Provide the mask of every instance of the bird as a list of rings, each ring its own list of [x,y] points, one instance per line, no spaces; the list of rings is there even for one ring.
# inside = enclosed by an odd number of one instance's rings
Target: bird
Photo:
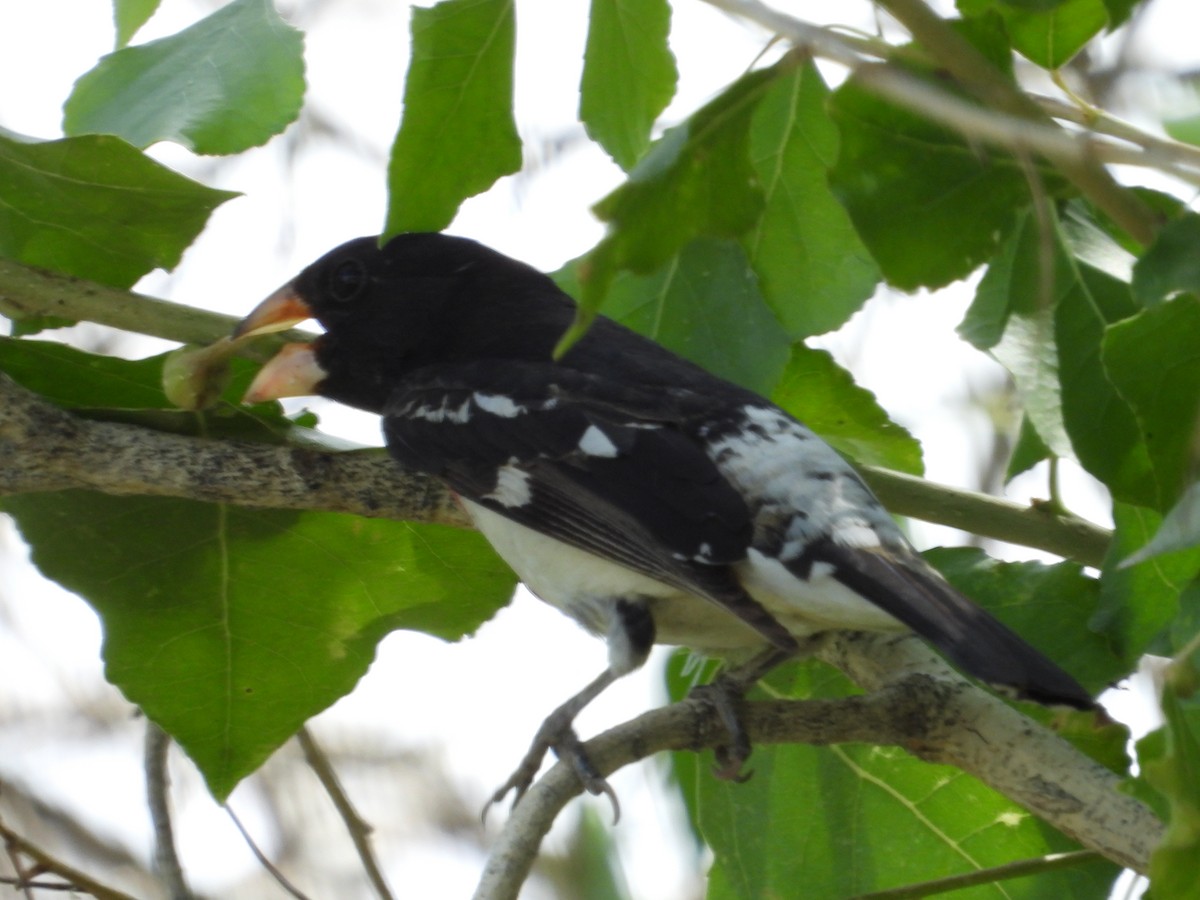
[[[492,801],[512,790],[519,802],[550,749],[570,758],[588,790],[616,797],[587,760],[572,724],[579,711],[613,681],[641,667],[656,642],[728,660],[750,660],[742,688],[780,661],[799,654],[806,641],[830,631],[915,632],[969,676],[1033,702],[1091,710],[1094,699],[1071,675],[954,588],[920,556],[853,467],[808,427],[762,396],[717,376],[602,315],[560,356],[555,348],[577,318],[577,304],[546,274],[470,239],[433,231],[352,239],[316,260],[252,310],[235,328],[235,339],[275,332],[314,318],[325,330],[314,342],[288,344],[259,371],[246,394],[247,403],[314,394],[380,415],[385,446],[399,465],[444,481],[477,528],[532,592],[608,642],[605,671],[546,718],[522,763]],[[728,775],[735,774],[749,748],[734,722]]]

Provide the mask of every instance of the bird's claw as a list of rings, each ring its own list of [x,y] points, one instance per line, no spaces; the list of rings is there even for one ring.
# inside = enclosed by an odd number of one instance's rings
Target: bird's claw
[[[696,687],[691,691],[690,696],[714,710],[728,736],[728,742],[715,749],[716,764],[712,770],[715,777],[739,783],[745,782],[752,776],[752,771],[743,772],[743,767],[752,752],[752,746],[741,720],[740,707],[748,686],[742,680],[722,674],[709,684]]]
[[[620,819],[620,806],[616,793],[591,762],[581,741],[570,724],[570,720],[563,721],[552,714],[539,729],[529,749],[519,765],[506,782],[495,791],[482,810],[481,819],[486,822],[487,815],[493,805],[500,803],[509,793],[513,793],[512,807],[516,807],[528,790],[541,767],[547,751],[553,750],[558,758],[570,764],[585,789],[592,795],[608,797],[613,810],[613,825]]]

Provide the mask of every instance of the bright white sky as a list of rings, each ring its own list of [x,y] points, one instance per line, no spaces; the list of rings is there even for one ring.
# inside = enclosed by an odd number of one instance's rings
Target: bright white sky
[[[277,143],[228,163],[195,158],[174,147],[155,148],[158,157],[207,184],[246,193],[217,211],[207,231],[173,275],[151,274],[138,287],[149,294],[240,315],[307,262],[349,237],[377,232],[383,220],[385,156],[398,120],[407,55],[407,4],[390,0],[321,3],[321,16],[295,22],[308,32],[309,104],[356,138],[337,146],[327,138],[315,139],[288,172]],[[561,615],[525,596],[460,646],[400,632],[384,641],[378,662],[357,690],[318,720],[318,728],[393,724],[396,743],[430,742],[443,747],[450,773],[481,802],[517,762],[541,717],[603,668],[605,649]],[[619,181],[619,172],[598,149],[580,142],[574,118],[586,4],[547,0],[518,0],[518,121],[533,169],[468,202],[452,228],[548,270],[588,249],[602,233],[587,208]],[[881,297],[839,337],[823,341],[892,414],[924,440],[930,478],[970,486],[982,423],[968,401],[971,390],[985,392],[1002,377],[996,366],[953,336],[970,293],[959,289],[935,304]],[[9,1],[0,5],[0,126],[46,139],[60,135],[60,107],[73,81],[112,48],[111,8],[98,0]],[[0,685],[20,685],[20,695],[0,696],[0,704],[61,708],[100,689],[99,627],[86,606],[14,561],[16,534],[7,526],[0,536],[9,552],[2,562],[9,620],[0,618]],[[106,744],[31,744],[29,736],[0,728],[1,775],[15,773],[74,808],[98,829],[148,848],[136,727]],[[683,897],[689,885],[687,855],[660,842],[680,813],[658,791],[658,766],[628,768],[613,779],[626,815],[617,831],[635,893],[646,898]],[[764,40],[699,2],[678,1],[674,43],[682,75],[680,94],[664,121],[684,116],[752,63]],[[180,840],[186,867],[199,889],[220,893],[222,879],[255,864],[224,816],[206,798],[185,761],[177,761],[176,780],[181,796]],[[466,896],[483,861],[412,844],[388,849],[388,869],[397,892],[434,896],[418,885],[437,885],[437,896]],[[1197,58],[1192,0],[1158,0],[1150,26],[1154,62],[1167,68],[1196,68]],[[660,699],[658,665],[654,662],[608,692],[579,718],[584,735],[628,718]],[[867,3],[792,2],[779,6],[815,22],[829,19],[871,30],[874,21]],[[138,41],[178,31],[217,4],[166,0]],[[323,427],[364,442],[379,442],[373,418],[320,403]],[[1081,476],[1067,473],[1066,496],[1079,512],[1105,522],[1105,505]],[[1046,494],[1042,476],[1022,480],[1009,494],[1019,500]],[[918,527],[913,535],[921,547],[955,540],[945,529]],[[231,803],[254,828],[254,797],[239,789]],[[138,339],[125,348],[133,356],[159,351],[164,344]],[[546,148],[566,138],[576,141],[551,160]]]

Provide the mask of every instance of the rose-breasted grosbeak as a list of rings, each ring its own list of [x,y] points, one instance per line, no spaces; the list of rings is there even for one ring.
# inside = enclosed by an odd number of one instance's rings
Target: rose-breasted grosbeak
[[[520,770],[500,792],[526,789],[548,747],[577,746],[570,724],[576,712],[615,679],[641,666],[655,641],[734,659],[773,647],[776,659],[798,651],[798,639],[827,630],[915,631],[965,671],[1035,701],[1091,709],[1092,698],[1071,676],[954,589],[917,554],[851,466],[809,429],[767,400],[703,370],[603,316],[557,361],[552,351],[575,317],[575,303],[544,274],[472,241],[434,233],[398,235],[381,248],[376,237],[350,241],[319,259],[257,307],[239,326],[237,335],[276,331],[315,317],[326,333],[310,345],[290,344],[262,370],[246,397],[251,401],[314,393],[381,415],[387,448],[402,466],[440,477],[458,496],[478,528],[533,592],[609,642],[608,670],[548,719]],[[607,789],[592,776],[590,789]]]

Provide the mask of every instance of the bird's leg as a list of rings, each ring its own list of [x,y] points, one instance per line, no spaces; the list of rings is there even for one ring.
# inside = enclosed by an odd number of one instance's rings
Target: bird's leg
[[[581,710],[620,676],[611,669],[606,669],[602,674],[548,716],[538,730],[525,757],[510,777],[493,795],[484,811],[485,816],[489,806],[500,802],[510,791],[514,792],[513,806],[518,803],[531,784],[541,766],[547,751],[553,749],[557,756],[571,764],[585,788],[594,795],[604,794],[608,796],[614,808],[614,822],[619,815],[619,806],[615,793],[604,778],[597,772],[584,751],[582,743],[573,729],[573,721]]]
[[[743,773],[742,769],[751,752],[751,745],[741,720],[741,706],[749,689],[772,669],[797,655],[793,652],[772,647],[759,653],[740,667],[721,672],[711,683],[694,688],[689,697],[697,699],[713,708],[729,736],[729,742],[715,749],[717,763],[713,772],[718,778],[740,782],[747,780],[752,773]]]

